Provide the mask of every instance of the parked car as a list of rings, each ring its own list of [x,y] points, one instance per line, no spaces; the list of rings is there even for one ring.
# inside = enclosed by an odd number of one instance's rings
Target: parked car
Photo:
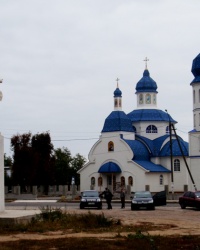
[[[194,208],[200,209],[200,191],[194,191],[196,192],[188,191],[184,193],[183,196],[179,197],[179,203],[182,209],[185,209],[187,207],[196,207]]]
[[[86,190],[84,191],[83,191],[80,197],[80,209],[84,209],[86,207],[90,207],[95,208],[95,207],[99,209],[102,209],[102,201],[99,195],[98,191],[92,190]]]
[[[132,196],[131,206],[131,210],[135,210],[140,208],[144,208],[152,210],[156,209],[155,208],[155,206],[159,206],[166,205],[166,192],[164,191],[162,191],[158,193],[153,196],[152,196],[151,192],[147,191],[141,191],[139,192],[135,192],[133,198]]]

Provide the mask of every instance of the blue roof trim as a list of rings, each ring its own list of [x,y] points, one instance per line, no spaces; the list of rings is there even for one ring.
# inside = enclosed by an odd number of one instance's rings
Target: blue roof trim
[[[147,121],[164,121],[169,122],[169,120],[173,123],[177,123],[169,114],[161,110],[155,109],[136,109],[138,110],[133,110],[133,111],[127,114],[127,115],[131,120],[132,122]]]
[[[194,130],[189,131],[189,133],[198,132],[196,129],[192,129]]]
[[[126,114],[122,111],[114,111],[106,118],[102,132],[110,132],[121,131],[130,132],[134,132],[131,121]]]
[[[106,163],[99,168],[98,173],[121,173],[121,169],[117,164],[112,162],[107,162],[109,163]]]
[[[135,160],[134,160],[135,162],[147,170],[151,172],[157,172],[170,173],[171,171],[161,165],[158,165],[153,163],[149,161]]]
[[[136,93],[141,92],[150,92],[159,93],[155,90],[157,90],[157,85],[155,81],[151,78],[148,70],[146,68],[143,73],[143,76],[139,81],[136,86]]]

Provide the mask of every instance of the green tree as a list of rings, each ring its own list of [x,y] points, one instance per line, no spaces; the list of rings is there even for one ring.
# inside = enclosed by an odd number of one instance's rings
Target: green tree
[[[25,186],[30,185],[32,182],[34,177],[34,173],[33,158],[31,146],[31,132],[20,135],[18,134],[11,138],[11,148],[14,152],[13,157],[13,164],[12,173],[13,185],[20,185],[22,189],[22,192],[25,188]]]
[[[78,170],[82,168],[82,167],[86,162],[85,156],[84,158],[82,155],[78,154],[76,154],[75,158],[74,156],[71,162],[71,167],[72,171],[71,172],[72,176],[76,177],[75,178],[76,185],[80,185],[80,176],[77,172]]]
[[[10,189],[12,185],[12,176],[7,173],[8,169],[11,173],[12,169],[12,165],[13,165],[12,159],[9,155],[8,158],[5,153],[4,156],[4,165],[5,169],[4,174],[4,180],[5,186],[8,186],[9,188]]]
[[[72,159],[71,152],[65,147],[61,148],[59,148],[54,150],[55,162],[55,172],[56,184],[59,185],[65,185],[70,184],[71,173],[71,167],[70,169]]]
[[[38,186],[40,185],[44,185],[44,190],[45,194],[48,194],[48,187],[49,185],[53,185],[55,181],[54,175],[55,171],[54,170],[54,166],[55,162],[53,154],[53,144],[51,143],[51,139],[50,135],[47,131],[46,133],[37,134],[32,137],[31,144],[34,160],[35,169],[36,173],[34,181]]]

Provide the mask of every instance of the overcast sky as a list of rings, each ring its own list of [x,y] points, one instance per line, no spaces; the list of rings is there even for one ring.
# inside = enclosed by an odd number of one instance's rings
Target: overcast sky
[[[144,58],[149,57],[148,67],[151,77],[156,81],[158,88],[158,108],[162,110],[167,109],[169,114],[178,122],[176,126],[178,134],[188,142],[188,132],[193,128],[192,113],[192,89],[189,83],[194,79],[191,71],[192,61],[200,52],[200,21],[199,16],[200,0],[16,0],[1,0],[0,5],[0,76],[3,80],[0,89],[3,93],[3,99],[0,105],[0,131],[4,137],[5,153],[11,156],[10,139],[13,135],[29,132],[33,134],[49,131],[55,148],[66,147],[70,150],[73,156],[78,152],[87,158],[90,149],[99,137],[106,117],[113,111],[113,93],[116,87],[116,77],[120,79],[119,84],[123,98],[123,112],[128,113],[136,108],[135,86],[142,76],[145,67]]]

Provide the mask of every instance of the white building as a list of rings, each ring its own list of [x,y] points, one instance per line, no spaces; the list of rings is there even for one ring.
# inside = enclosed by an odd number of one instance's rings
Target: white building
[[[144,71],[143,76],[136,85],[136,90],[137,108],[126,115],[122,110],[122,93],[118,86],[114,92],[114,109],[106,119],[99,140],[94,144],[89,153],[89,160],[79,171],[81,184],[80,187],[81,191],[85,189],[95,189],[101,192],[106,187],[110,188],[113,192],[119,191],[121,186],[125,186],[128,192],[132,192],[142,190],[149,190],[152,192],[157,192],[165,189],[174,192],[182,192],[188,189],[195,189],[190,176],[195,176],[195,182],[200,184],[200,171],[198,170],[200,166],[200,54],[194,59],[192,71],[195,77],[191,84],[193,88],[194,108],[194,130],[189,133],[189,141],[190,145],[181,138],[177,136],[175,130],[170,129],[177,123],[167,112],[158,109],[157,96],[157,83],[151,78],[147,66]]]

